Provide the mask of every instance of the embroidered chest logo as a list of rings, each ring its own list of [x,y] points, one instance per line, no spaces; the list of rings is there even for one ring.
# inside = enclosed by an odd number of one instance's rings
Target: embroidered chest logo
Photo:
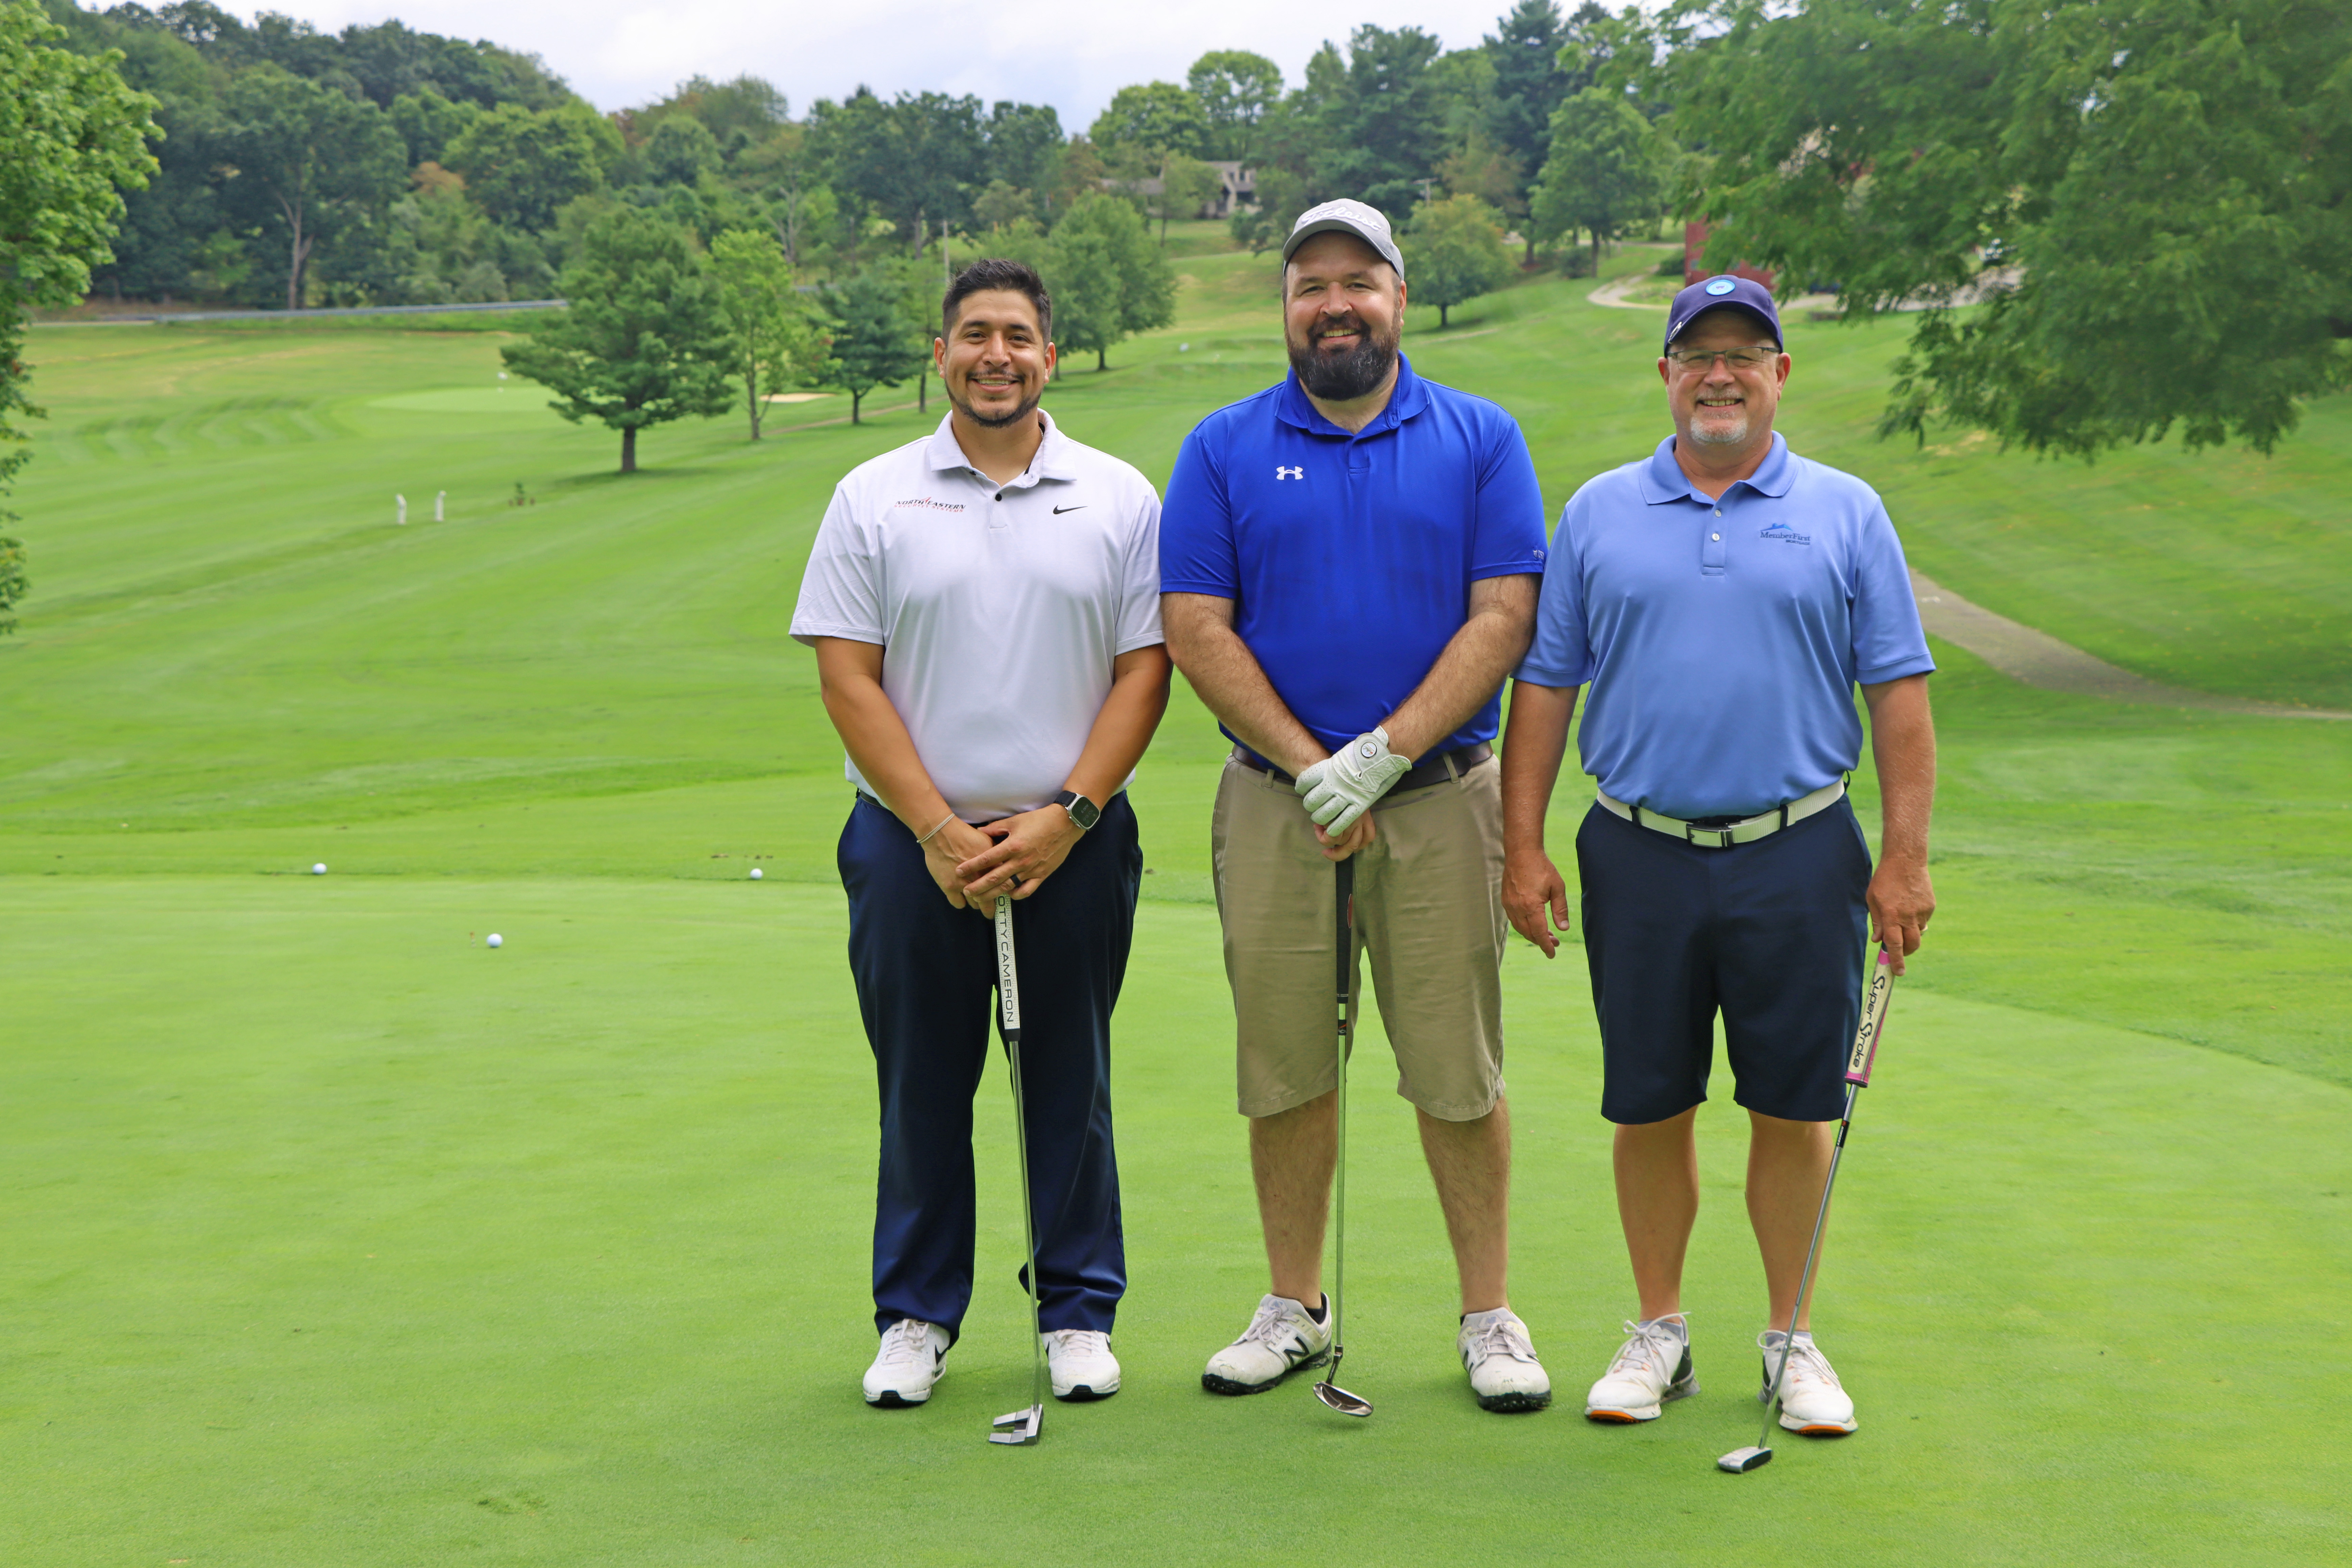
[[[950,503],[925,497],[899,500],[893,503],[893,510],[911,508],[955,512],[962,511],[967,509],[963,503]]]
[[[1277,465],[1276,471],[1276,481],[1294,479],[1304,481],[1304,466],[1287,468]]]
[[[1779,521],[1759,531],[1759,539],[1808,546],[1811,543],[1810,535],[1797,533],[1786,521]]]

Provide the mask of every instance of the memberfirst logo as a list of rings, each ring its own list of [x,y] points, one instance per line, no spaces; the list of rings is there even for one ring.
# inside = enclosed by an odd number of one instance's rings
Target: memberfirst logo
[[[1802,545],[1811,545],[1810,535],[1798,533],[1784,521],[1761,531],[1758,536],[1761,539]]]

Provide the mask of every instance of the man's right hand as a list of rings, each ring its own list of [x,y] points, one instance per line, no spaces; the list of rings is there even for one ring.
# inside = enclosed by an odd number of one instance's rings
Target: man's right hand
[[[1555,956],[1559,943],[1556,931],[1567,931],[1570,925],[1564,879],[1552,860],[1539,849],[1507,856],[1501,901],[1512,926],[1549,958]]]
[[[950,904],[958,908],[971,908],[984,915],[993,915],[993,899],[989,900],[985,907],[969,903],[962,893],[969,879],[958,868],[964,863],[993,847],[993,838],[959,818],[951,818],[923,845],[926,868]]]

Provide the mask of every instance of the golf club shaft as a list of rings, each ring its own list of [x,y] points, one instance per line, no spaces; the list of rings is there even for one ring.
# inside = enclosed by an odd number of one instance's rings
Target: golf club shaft
[[[1015,1117],[1017,1160],[1027,1259],[1025,1279],[1032,1306],[1033,1405],[1042,1408],[1045,1378],[1041,1300],[1025,1126],[1025,1097],[1022,1074],[1019,992],[1013,929],[1012,899],[1000,894],[996,906],[995,927],[999,970],[1000,1025],[1008,1058],[1010,1085]]]
[[[1331,1291],[1332,1373],[1335,1377],[1343,1348],[1341,1313],[1344,1288],[1345,1217],[1347,1162],[1349,1045],[1350,1035],[1350,1000],[1353,964],[1352,940],[1352,892],[1355,869],[1351,857],[1335,864],[1337,946],[1337,1048],[1335,1185],[1335,1237],[1333,1286]]]

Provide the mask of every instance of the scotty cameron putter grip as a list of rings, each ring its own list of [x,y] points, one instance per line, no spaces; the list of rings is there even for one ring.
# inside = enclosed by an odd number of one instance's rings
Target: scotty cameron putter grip
[[[1878,949],[1867,982],[1860,1022],[1850,1055],[1845,1081],[1859,1086],[1867,1087],[1888,1007],[1894,978],[1891,953],[1883,945]]]

